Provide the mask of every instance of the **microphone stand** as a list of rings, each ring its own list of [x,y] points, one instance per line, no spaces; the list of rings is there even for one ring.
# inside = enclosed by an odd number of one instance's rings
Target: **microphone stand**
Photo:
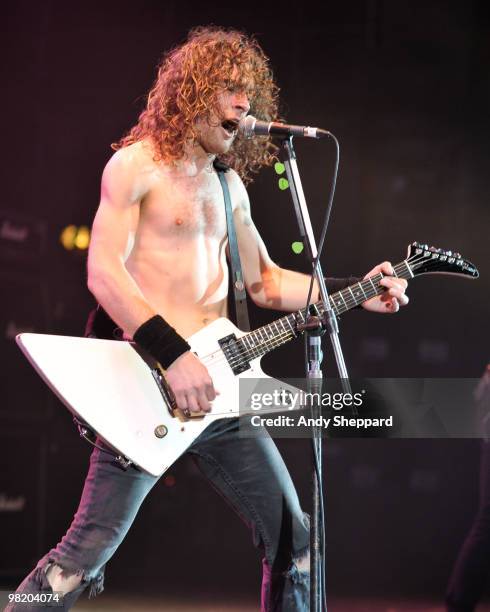
[[[305,323],[297,326],[298,331],[303,331],[307,334],[308,362],[306,375],[308,392],[319,394],[310,397],[321,397],[322,375],[321,364],[322,360],[321,337],[325,331],[329,334],[335,357],[338,371],[344,393],[350,393],[350,386],[346,367],[338,335],[338,327],[336,317],[331,307],[320,263],[318,260],[314,271],[320,290],[320,294],[323,305],[323,312],[305,313]],[[325,594],[323,592],[322,567],[325,562],[322,547],[322,501],[321,494],[322,472],[322,448],[321,427],[314,425],[312,429],[313,468],[312,477],[312,514],[310,538],[311,551],[310,564],[310,612],[321,612]],[[302,186],[293,145],[293,135],[282,139],[282,147],[286,154],[285,166],[301,237],[312,266],[318,254],[310,218]],[[312,406],[312,416],[316,418],[321,415],[321,403]]]

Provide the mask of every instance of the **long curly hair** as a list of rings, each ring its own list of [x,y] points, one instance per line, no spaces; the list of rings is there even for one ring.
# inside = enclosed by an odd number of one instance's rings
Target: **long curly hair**
[[[119,142],[112,145],[115,150],[144,139],[150,139],[153,145],[155,161],[172,162],[186,157],[186,143],[196,139],[196,120],[203,118],[209,121],[212,115],[222,118],[218,102],[218,94],[227,89],[247,92],[250,104],[250,113],[262,120],[276,120],[278,111],[278,88],[274,81],[268,59],[255,39],[241,32],[212,26],[196,28],[189,33],[186,42],[165,54],[158,68],[157,77],[148,95],[147,103],[136,124]],[[230,150],[219,158],[237,171],[245,183],[252,181],[252,175],[262,167],[272,163],[277,148],[268,137],[256,137],[248,140],[238,133]]]

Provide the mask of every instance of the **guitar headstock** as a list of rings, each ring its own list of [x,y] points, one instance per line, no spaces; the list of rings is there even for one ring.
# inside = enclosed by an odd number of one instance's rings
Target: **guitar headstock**
[[[470,262],[462,258],[459,253],[448,250],[444,250],[416,242],[413,242],[408,248],[407,261],[414,276],[421,274],[434,273],[451,274],[455,274],[475,279],[479,277],[478,269]]]

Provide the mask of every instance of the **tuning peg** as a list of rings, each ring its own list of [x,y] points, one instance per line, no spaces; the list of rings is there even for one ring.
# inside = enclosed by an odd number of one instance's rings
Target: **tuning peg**
[[[426,244],[422,244],[421,247],[422,249],[427,250],[429,249],[428,245]]]
[[[458,258],[456,259],[461,259],[462,257],[460,253],[456,252],[454,253],[454,257]]]

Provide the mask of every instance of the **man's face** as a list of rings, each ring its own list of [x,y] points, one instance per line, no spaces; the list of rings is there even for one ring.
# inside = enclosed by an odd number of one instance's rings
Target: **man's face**
[[[236,91],[224,90],[218,97],[218,102],[220,110],[220,118],[213,114],[209,119],[202,119],[197,121],[198,141],[199,145],[209,154],[219,155],[227,153],[231,147],[236,136],[238,123],[248,112],[250,108],[249,100],[246,93],[242,91]]]

